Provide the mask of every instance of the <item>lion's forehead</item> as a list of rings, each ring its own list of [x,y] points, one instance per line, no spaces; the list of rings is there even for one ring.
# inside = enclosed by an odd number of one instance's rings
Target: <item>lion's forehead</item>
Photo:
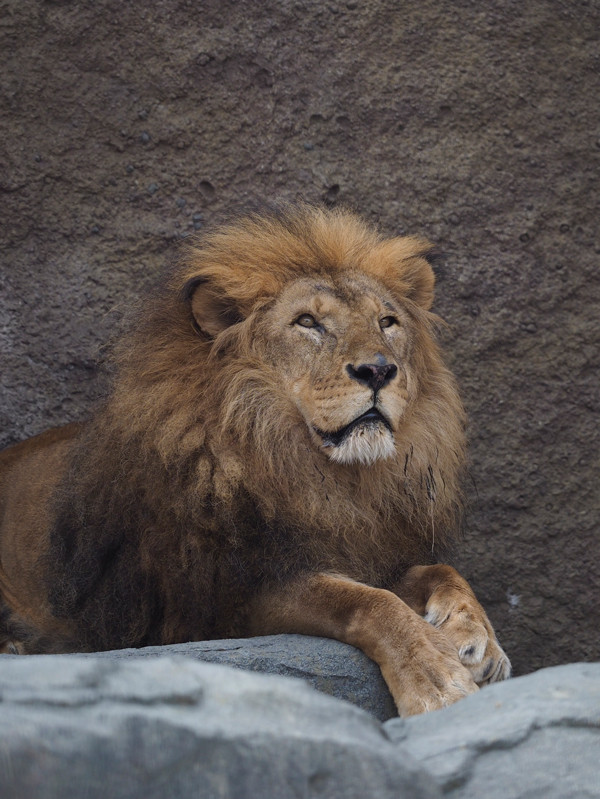
[[[384,309],[392,313],[398,311],[398,306],[383,285],[376,280],[359,272],[353,271],[341,275],[334,280],[328,276],[303,277],[288,284],[281,293],[276,304],[281,309],[296,309],[306,305],[306,310],[313,309],[322,313],[333,312],[362,315],[379,312]]]

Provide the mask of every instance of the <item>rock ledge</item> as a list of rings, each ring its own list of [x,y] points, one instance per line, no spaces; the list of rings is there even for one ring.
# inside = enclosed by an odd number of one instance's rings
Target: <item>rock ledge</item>
[[[541,797],[552,799],[600,796],[600,663],[555,667],[493,686],[444,710],[408,719],[377,720],[389,717],[389,694],[375,667],[361,652],[334,641],[292,635],[239,641],[209,642],[87,655],[41,656],[0,656],[0,795],[5,799],[105,798],[170,798],[327,797],[343,799],[431,798],[447,796],[459,799]],[[246,669],[300,674],[321,689],[316,692],[303,681],[276,674],[256,674]],[[222,660],[236,666],[202,662],[198,660]]]

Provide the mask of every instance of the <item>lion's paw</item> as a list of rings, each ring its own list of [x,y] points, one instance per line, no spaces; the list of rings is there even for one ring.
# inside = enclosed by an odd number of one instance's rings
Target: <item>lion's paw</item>
[[[410,641],[392,674],[382,665],[382,670],[394,697],[401,716],[410,716],[446,707],[479,690],[468,668],[461,663],[452,642],[441,632],[416,617],[422,626],[414,625],[410,635]]]
[[[434,593],[426,607],[425,620],[444,633],[457,650],[461,662],[470,672],[477,685],[481,686],[509,678],[511,671],[511,665],[507,656],[500,646],[485,612],[476,600],[456,602]]]

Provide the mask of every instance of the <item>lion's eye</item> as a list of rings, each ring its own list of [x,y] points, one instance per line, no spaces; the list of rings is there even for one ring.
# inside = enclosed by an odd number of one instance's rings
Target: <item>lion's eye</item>
[[[392,316],[387,316],[380,319],[379,324],[382,329],[388,328],[398,323],[397,322],[396,318]]]
[[[295,324],[307,328],[312,328],[317,326],[317,322],[313,316],[309,314],[302,314],[295,320]]]

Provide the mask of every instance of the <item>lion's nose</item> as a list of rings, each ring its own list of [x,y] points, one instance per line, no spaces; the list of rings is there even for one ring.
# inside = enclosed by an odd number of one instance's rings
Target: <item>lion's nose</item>
[[[375,392],[379,391],[383,386],[394,378],[398,370],[396,365],[387,363],[382,365],[369,363],[367,364],[362,364],[356,367],[350,364],[347,365],[347,371],[351,378],[368,386]]]

